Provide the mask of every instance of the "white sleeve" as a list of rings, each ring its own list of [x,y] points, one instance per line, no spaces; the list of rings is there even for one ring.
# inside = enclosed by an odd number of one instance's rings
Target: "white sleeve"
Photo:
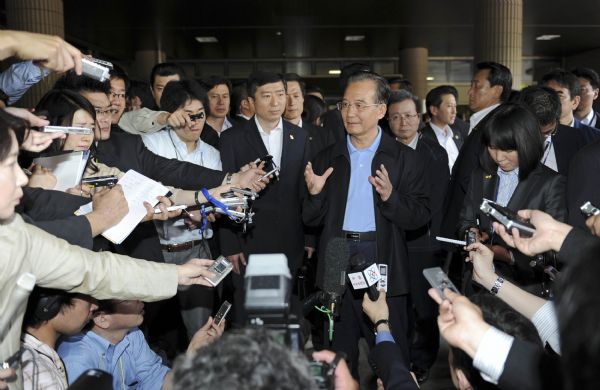
[[[480,371],[482,378],[490,383],[497,384],[499,379],[503,372],[504,366],[514,339],[513,337],[493,327],[491,327],[484,335],[473,360],[473,366]]]
[[[121,117],[118,124],[121,129],[126,132],[132,134],[142,134],[153,133],[158,131],[166,125],[158,124],[157,119],[159,115],[166,113],[165,111],[154,111],[147,108],[143,108],[133,111],[125,112]]]
[[[532,317],[532,322],[536,328],[541,339],[544,345],[548,344],[557,354],[561,355],[560,344],[560,338],[557,318],[554,303],[548,300]]]

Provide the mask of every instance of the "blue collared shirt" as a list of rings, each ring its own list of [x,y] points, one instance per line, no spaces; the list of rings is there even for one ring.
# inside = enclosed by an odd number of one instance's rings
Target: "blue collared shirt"
[[[87,369],[101,369],[113,375],[113,388],[118,390],[134,388],[138,390],[160,390],[169,368],[163,365],[160,357],[151,350],[142,333],[139,329],[135,328],[128,333],[122,341],[114,345],[107,340],[91,331],[67,338],[61,342],[58,348],[59,355],[64,361],[70,385]]]
[[[496,199],[496,203],[504,207],[506,207],[510,200],[519,182],[519,169],[517,168],[512,171],[508,172],[503,171],[502,169],[498,168],[497,173],[499,177],[499,182],[497,195]]]
[[[347,231],[362,232],[368,232],[376,230],[373,194],[373,187],[368,180],[371,173],[372,161],[381,141],[382,131],[378,127],[378,134],[375,140],[369,147],[362,149],[357,149],[351,142],[349,134],[347,137],[347,146],[350,159],[351,173],[343,226],[343,230]]]
[[[379,344],[379,343],[387,341],[390,342],[395,343],[395,341],[393,337],[389,331],[381,331],[377,333],[375,341],[375,344]]]
[[[31,61],[27,61],[23,62],[19,62],[12,65],[6,70],[0,74],[0,88],[8,97],[8,105],[11,105],[17,102],[27,91],[31,86],[36,84],[49,74],[49,70],[44,68],[40,68]]]

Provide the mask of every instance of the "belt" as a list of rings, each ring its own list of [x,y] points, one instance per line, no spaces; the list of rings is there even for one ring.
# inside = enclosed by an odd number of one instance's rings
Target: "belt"
[[[359,232],[343,231],[342,233],[342,237],[348,240],[355,241],[375,241],[376,239],[376,233],[375,231],[367,232]]]
[[[190,249],[201,244],[203,240],[193,240],[195,241],[184,242],[186,243],[175,244],[171,244],[167,245],[161,244],[161,248],[163,251],[172,252],[179,252]]]

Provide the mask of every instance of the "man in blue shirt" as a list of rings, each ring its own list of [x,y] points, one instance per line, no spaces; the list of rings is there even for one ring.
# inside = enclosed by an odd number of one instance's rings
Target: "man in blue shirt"
[[[386,114],[386,105],[390,92],[387,81],[374,73],[363,72],[350,76],[342,100],[338,105],[347,133],[346,142],[338,142],[324,149],[305,169],[305,179],[309,196],[304,200],[303,219],[308,226],[323,226],[320,242],[319,262],[317,266],[317,286],[323,288],[325,279],[331,280],[323,250],[334,237],[341,237],[347,240],[351,255],[362,254],[368,262],[376,262],[380,268],[387,269],[387,302],[390,309],[390,321],[392,333],[400,345],[408,362],[406,335],[407,331],[408,264],[404,230],[415,229],[427,223],[430,218],[429,202],[425,187],[423,167],[414,151],[381,131],[377,123]],[[353,374],[357,377],[358,340],[363,336],[371,346],[375,342],[371,324],[366,321],[361,309],[362,290],[355,291],[348,287],[343,296],[339,311],[339,320],[335,322],[331,349],[346,352]]]
[[[66,339],[59,345],[58,352],[66,367],[69,383],[73,382],[84,372],[89,369],[100,369],[111,373],[113,377],[113,389],[137,388],[141,390],[162,389],[170,380],[170,369],[164,365],[160,357],[151,350],[142,333],[137,327],[143,322],[144,304],[136,300],[106,300],[99,302],[99,307],[94,315],[92,328],[88,331]],[[198,348],[215,340],[222,334],[224,327],[224,320],[218,327],[210,317],[208,322],[195,334],[188,348],[188,352],[193,352]]]

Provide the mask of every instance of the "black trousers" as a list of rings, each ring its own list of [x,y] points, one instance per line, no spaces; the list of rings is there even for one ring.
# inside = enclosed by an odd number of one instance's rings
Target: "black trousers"
[[[339,310],[339,317],[334,323],[334,332],[331,347],[334,351],[346,353],[349,366],[353,376],[358,379],[358,343],[360,338],[364,337],[370,347],[374,345],[375,338],[373,325],[362,309],[362,300],[366,290],[353,291],[351,287],[346,287]],[[392,335],[403,354],[406,362],[410,361],[408,357],[408,300],[408,296],[395,296],[386,298],[389,310],[389,318]],[[376,241],[367,241],[359,242],[349,241],[350,256],[356,253],[362,253],[368,260],[376,261]],[[326,338],[328,339],[327,329]]]

